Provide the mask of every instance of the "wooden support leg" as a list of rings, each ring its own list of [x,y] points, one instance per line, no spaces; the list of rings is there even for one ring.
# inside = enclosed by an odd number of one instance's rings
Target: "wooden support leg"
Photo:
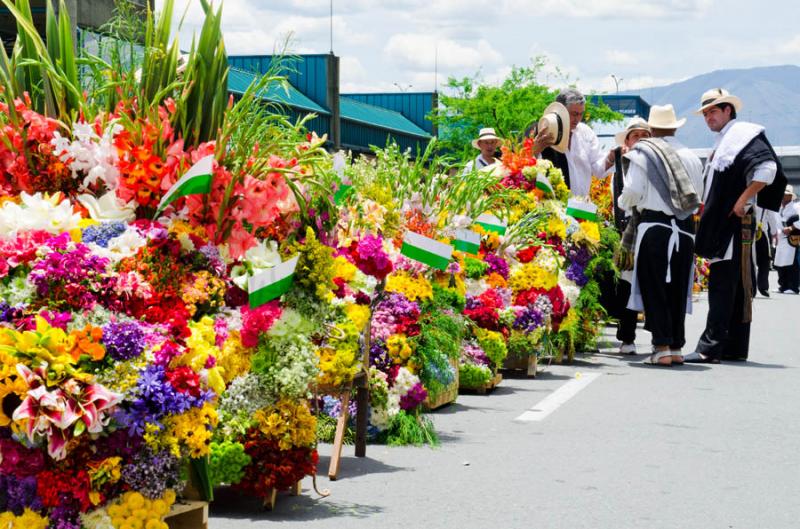
[[[537,373],[537,356],[535,354],[528,356],[527,369],[527,376],[536,377]]]
[[[277,499],[277,489],[274,488],[273,487],[264,499],[264,506],[265,510],[272,511],[275,507]]]
[[[348,421],[348,414],[350,395],[350,389],[341,394],[341,413],[337,425],[331,456],[329,471],[329,480],[336,480],[338,473],[342,449]]]
[[[301,494],[302,492],[302,480],[298,480],[292,487],[289,493],[293,496],[297,496]]]
[[[367,387],[358,386],[357,391],[357,405],[356,430],[355,453],[356,457],[366,457],[367,433],[368,417],[369,395],[369,391]]]

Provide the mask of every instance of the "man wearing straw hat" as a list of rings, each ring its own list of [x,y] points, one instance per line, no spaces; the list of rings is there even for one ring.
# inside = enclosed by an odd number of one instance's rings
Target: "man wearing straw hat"
[[[692,273],[694,266],[693,244],[694,234],[693,214],[699,206],[703,187],[701,162],[693,152],[674,139],[675,131],[685,123],[685,119],[677,119],[672,105],[653,105],[647,123],[652,131],[652,138],[640,139],[624,157],[631,163],[624,177],[624,187],[618,199],[619,206],[633,215],[623,235],[625,246],[633,245],[634,263],[630,297],[627,308],[645,312],[645,328],[652,333],[653,352],[645,363],[663,366],[683,363],[682,348],[685,343],[685,315],[691,308]]]
[[[779,232],[777,248],[775,255],[774,265],[778,273],[779,293],[791,292],[795,294],[800,294],[800,268],[797,261],[798,249],[789,243],[789,235],[793,229],[800,229],[800,208],[795,201],[795,194],[792,186],[787,184],[782,202],[780,213],[782,225]]]
[[[481,128],[478,137],[472,141],[472,146],[480,151],[479,155],[474,159],[468,162],[464,169],[464,174],[468,174],[474,170],[480,170],[495,163],[495,153],[501,143],[501,139],[496,134],[494,128]]]
[[[547,107],[538,123],[533,149],[533,153],[551,161],[561,170],[566,184],[574,196],[586,196],[590,195],[591,176],[603,177],[614,164],[614,150],[605,153],[602,151],[597,137],[590,127],[583,122],[586,100],[582,93],[574,89],[567,89],[558,94],[555,102]]]
[[[705,169],[705,181],[704,206],[697,232],[695,248],[697,254],[710,260],[709,289],[708,295],[709,305],[706,327],[693,353],[686,356],[684,361],[696,363],[718,363],[722,360],[743,361],[748,358],[753,294],[752,253],[755,225],[753,210],[754,202],[765,209],[777,211],[787,182],[778,158],[766,137],[764,127],[736,119],[743,102],[725,89],[718,88],[703,93],[698,114],[702,114],[709,129],[719,134]]]
[[[626,128],[615,135],[615,140],[618,146],[615,155],[615,163],[616,167],[612,183],[612,195],[615,226],[621,235],[631,217],[616,202],[623,191],[624,185],[624,176],[629,166],[629,162],[621,156],[626,153],[640,140],[651,136],[651,129],[645,120],[641,118],[633,118]],[[636,353],[635,339],[639,311],[627,309],[631,292],[632,266],[621,266],[620,280],[616,282],[614,295],[615,295],[614,311],[618,321],[616,336],[621,343],[619,353],[632,355]]]

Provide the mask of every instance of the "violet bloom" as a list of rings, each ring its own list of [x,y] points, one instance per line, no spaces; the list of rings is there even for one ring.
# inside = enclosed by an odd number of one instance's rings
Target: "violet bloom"
[[[0,475],[0,511],[9,511],[18,516],[22,514],[25,508],[29,508],[35,511],[40,511],[43,507],[41,500],[37,493],[37,480],[35,476],[19,477],[12,475]]]
[[[108,354],[116,360],[121,361],[129,360],[140,356],[144,350],[146,343],[146,338],[145,333],[138,323],[133,321],[127,322],[111,322],[103,326],[103,334],[102,341]]]
[[[497,273],[505,279],[508,279],[509,271],[509,267],[506,261],[501,257],[491,253],[489,253],[484,257],[484,261],[488,266],[487,275],[493,273]]]
[[[427,399],[427,391],[422,384],[418,382],[400,399],[400,408],[407,411],[415,408]]]
[[[374,366],[381,371],[387,371],[391,365],[392,361],[389,355],[384,342],[382,341],[374,341],[370,347],[370,366]]]
[[[576,261],[575,261],[570,264],[565,273],[565,277],[570,280],[574,282],[577,286],[582,287],[586,285],[589,280],[585,273],[585,266]]]
[[[472,343],[466,343],[462,350],[462,357],[470,363],[472,364],[489,366],[490,362],[483,349],[479,345]]]
[[[166,450],[156,453],[146,448],[122,468],[122,479],[131,489],[139,492],[151,499],[156,499],[162,497],[167,489],[177,484],[180,478],[180,460]]]
[[[533,332],[544,324],[544,316],[536,309],[532,307],[524,310],[517,317],[514,323],[514,328],[526,331],[527,332]]]

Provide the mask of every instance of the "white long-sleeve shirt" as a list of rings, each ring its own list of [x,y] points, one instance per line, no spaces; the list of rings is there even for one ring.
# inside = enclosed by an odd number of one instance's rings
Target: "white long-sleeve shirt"
[[[747,185],[749,186],[752,182],[761,182],[769,186],[774,180],[777,173],[777,164],[773,161],[766,161],[755,166],[752,175],[748,175]],[[758,127],[754,125],[736,120],[730,120],[718,135],[712,151],[712,157],[716,155],[718,149],[735,124],[740,123],[752,127]],[[706,202],[708,197],[709,192],[716,173],[713,168],[713,164],[710,158],[705,169],[705,185],[704,202]],[[731,237],[725,255],[721,258],[710,259],[711,263],[732,259],[733,245],[734,237]],[[755,199],[751,199],[749,204],[754,205]],[[752,133],[755,138],[755,128]],[[732,154],[737,156],[738,152]],[[725,153],[725,155],[730,155],[730,153]]]
[[[628,213],[635,207],[639,210],[649,210],[662,212],[668,215],[672,215],[672,209],[662,198],[655,188],[650,183],[645,168],[632,161],[624,178],[624,186],[623,191],[618,199],[618,205]],[[680,158],[699,197],[703,195],[703,173],[702,162],[691,150],[683,145],[674,137],[664,137],[663,139],[674,149]]]
[[[590,127],[580,122],[572,133],[569,148],[565,153],[569,169],[570,191],[573,196],[588,196],[590,192],[591,180],[592,176],[600,178],[605,176],[609,172],[606,168],[606,160],[607,154],[602,151],[597,137]]]

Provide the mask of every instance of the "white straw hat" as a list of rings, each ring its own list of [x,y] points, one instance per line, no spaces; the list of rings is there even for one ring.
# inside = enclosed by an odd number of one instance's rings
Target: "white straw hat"
[[[673,105],[669,104],[665,105],[653,105],[651,108],[647,124],[652,128],[657,129],[675,129],[679,128],[685,124],[687,118],[677,119]]]
[[[551,147],[562,154],[567,150],[569,141],[570,127],[569,112],[565,106],[558,102],[552,102],[545,110],[542,117],[538,123],[538,131],[547,131],[554,137],[554,142]]]
[[[728,103],[732,105],[738,114],[743,105],[741,99],[736,96],[732,95],[726,90],[722,88],[716,88],[706,91],[701,98],[701,107],[695,111],[695,114],[702,114],[707,108],[724,103]]]
[[[478,142],[484,140],[500,140],[501,138],[497,137],[494,128],[484,128],[480,129],[478,138],[472,141],[472,146],[477,149],[479,149]]]
[[[627,138],[630,133],[635,130],[645,130],[650,132],[650,127],[647,122],[643,118],[639,117],[634,117],[629,123],[627,127],[623,130],[615,134],[615,140],[618,146],[623,146]]]

